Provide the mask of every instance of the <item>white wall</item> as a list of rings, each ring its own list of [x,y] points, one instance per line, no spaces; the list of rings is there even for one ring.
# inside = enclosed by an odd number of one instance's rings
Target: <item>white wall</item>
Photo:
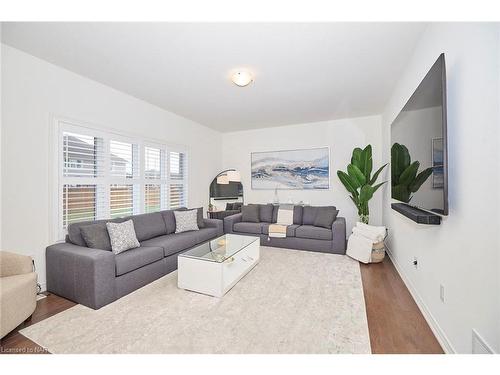
[[[49,174],[51,169],[49,128],[53,125],[50,116],[60,116],[103,126],[132,135],[136,134],[176,144],[187,145],[189,152],[189,206],[207,206],[209,183],[221,168],[221,140],[220,133],[108,87],[53,65],[6,45],[2,45],[3,96],[2,101],[2,216],[9,219],[2,222],[2,249],[31,255],[36,260],[40,282],[45,283],[45,268],[44,249],[52,240],[49,232],[50,208]]]
[[[494,351],[500,352],[500,309],[499,256],[500,246],[498,232],[500,227],[499,204],[499,118],[499,35],[498,26],[493,24],[432,24],[424,32],[387,106],[382,118],[384,150],[383,160],[390,161],[390,125],[441,52],[445,53],[448,84],[449,196],[450,213],[439,226],[420,226],[390,209],[390,189],[384,190],[383,221],[390,229],[389,245],[394,259],[411,290],[430,320],[440,339],[447,349],[461,353],[470,353],[472,349],[472,329],[476,329]],[[445,287],[445,303],[439,300],[440,283]],[[418,257],[418,270],[411,266],[414,256]]]
[[[369,143],[373,146],[374,169],[381,167],[381,120],[380,116],[365,117],[261,129],[228,133],[223,133],[223,153],[222,157],[224,169],[235,168],[241,172],[245,203],[268,203],[273,201],[274,195],[274,190],[251,190],[251,177],[250,152],[311,148],[323,146],[330,146],[330,190],[278,190],[280,202],[286,202],[290,199],[294,202],[303,201],[313,205],[336,205],[340,212],[340,216],[347,217],[348,233],[357,219],[357,212],[344,187],[338,179],[336,173],[338,169],[346,170],[347,165],[350,161],[352,150],[356,147],[363,147]],[[370,223],[377,224],[381,223],[381,205],[382,195],[379,190],[370,203]]]
[[[2,128],[3,130],[2,121],[2,67],[3,63],[2,56],[2,48],[0,48],[0,251],[2,248],[2,198],[1,200],[2,194],[2,169],[3,171],[2,162]],[[2,24],[0,21],[0,42],[2,35]]]

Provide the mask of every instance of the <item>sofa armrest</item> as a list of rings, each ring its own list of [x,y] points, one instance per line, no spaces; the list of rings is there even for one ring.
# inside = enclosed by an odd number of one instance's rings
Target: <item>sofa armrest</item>
[[[116,299],[115,282],[115,255],[110,251],[83,247],[69,243],[59,243],[47,247],[46,254],[47,289],[51,292],[92,308],[97,309],[115,300]]]
[[[218,219],[204,219],[205,226],[209,228],[217,228],[218,236],[222,236],[224,232],[223,227],[223,221]]]
[[[332,244],[333,249],[336,253],[340,253],[345,254],[346,248],[346,222],[344,217],[337,217],[332,225],[332,232],[333,246]]]
[[[233,225],[238,222],[241,222],[242,220],[242,213],[238,213],[238,214],[231,215],[224,218],[224,233],[233,233]]]
[[[17,254],[5,251],[0,251],[0,277],[5,277],[26,274],[33,272],[33,267],[32,258],[29,256]]]

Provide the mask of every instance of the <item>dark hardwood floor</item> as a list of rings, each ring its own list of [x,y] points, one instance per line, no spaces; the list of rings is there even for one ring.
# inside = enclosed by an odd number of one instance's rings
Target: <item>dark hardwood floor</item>
[[[376,354],[387,353],[444,353],[417,306],[389,258],[387,256],[384,262],[377,264],[361,265],[361,270],[372,352]],[[18,332],[22,328],[40,321],[67,309],[76,304],[56,295],[49,294],[47,297],[37,302],[37,308],[31,320],[22,324],[12,332],[2,339],[0,345],[0,353],[18,353],[22,354],[33,353],[40,354],[48,352]]]
[[[377,354],[401,354],[405,353],[426,354],[440,354],[444,352],[419,309],[388,256],[386,256],[383,262],[376,264],[361,264],[361,270],[372,353]]]

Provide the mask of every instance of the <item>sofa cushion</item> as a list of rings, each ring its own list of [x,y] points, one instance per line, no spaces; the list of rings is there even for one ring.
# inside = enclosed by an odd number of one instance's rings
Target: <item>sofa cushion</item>
[[[320,206],[322,207],[314,206],[304,206],[303,208],[302,223],[304,225],[313,225],[320,208],[334,209],[335,211],[336,207],[334,206]]]
[[[339,211],[333,208],[329,207],[320,207],[317,212],[316,218],[315,218],[314,222],[314,226],[321,227],[329,229],[331,229],[333,223],[339,212]]]
[[[135,270],[139,268],[157,261],[163,259],[163,249],[160,247],[144,247],[142,246],[137,248],[123,252],[115,256],[116,271],[116,275],[119,276],[124,274]]]
[[[87,247],[92,248],[104,250],[111,251],[111,244],[110,239],[106,225],[100,224],[91,224],[89,225],[85,225],[80,227],[81,235],[85,242]]]
[[[159,211],[162,216],[165,223],[166,230],[166,234],[170,234],[175,232],[176,226],[175,220],[174,211],[180,211],[187,210],[187,208],[183,207],[182,207],[175,210],[169,210]]]
[[[128,220],[122,223],[114,223],[110,222],[106,223],[110,239],[112,251],[116,255],[120,253],[141,246],[136,236],[133,220]]]
[[[274,206],[271,204],[267,204],[263,205],[259,205],[260,207],[259,214],[260,222],[263,222],[272,223],[274,210]]]
[[[293,223],[296,225],[302,225],[303,207],[304,206],[297,205],[295,207],[294,205]]]
[[[233,224],[233,231],[238,232],[256,234],[262,234],[262,223],[241,222],[240,222]]]
[[[126,220],[123,218],[115,218],[117,219],[106,220],[88,221],[80,222],[69,224],[68,229],[68,238],[70,242],[78,246],[87,247],[86,243],[81,233],[81,227],[93,224],[97,224],[103,226],[101,227],[106,228],[106,222],[120,223]]]
[[[167,234],[165,222],[160,212],[153,213],[134,215],[126,218],[126,221],[130,219],[133,221],[136,234],[138,240],[141,241],[145,240],[162,235]]]
[[[244,205],[242,208],[242,222],[249,222],[258,223],[259,221],[259,205]]]
[[[206,228],[199,229],[201,230],[195,232],[197,237],[198,243],[201,243],[215,238],[219,236],[219,233],[218,228],[214,227],[206,227]]]
[[[303,225],[296,228],[295,233],[295,237],[302,238],[312,239],[325,240],[332,240],[333,236],[332,235],[332,230],[320,227],[316,227],[311,225]]]
[[[198,216],[198,212],[197,208],[192,210],[180,211],[174,211],[174,213],[176,224],[176,228],[175,233],[179,233],[196,230],[199,230],[197,216]]]
[[[204,228],[205,226],[203,215],[203,207],[196,208],[197,210],[197,222],[198,228]]]
[[[217,236],[217,228],[204,228],[197,231],[193,231],[170,234],[150,239],[142,242],[140,246],[157,246],[163,248],[165,257],[174,254],[192,247],[204,241],[206,241]]]
[[[298,225],[292,224],[294,225],[288,225],[286,231],[286,236],[289,237],[295,237],[295,230],[300,226]],[[269,233],[269,224],[265,223],[266,224],[262,224],[262,233],[268,235]]]

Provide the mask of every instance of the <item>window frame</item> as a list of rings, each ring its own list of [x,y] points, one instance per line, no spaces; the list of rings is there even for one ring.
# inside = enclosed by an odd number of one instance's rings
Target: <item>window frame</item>
[[[111,185],[138,185],[138,200],[138,204],[133,206],[133,214],[146,213],[145,185],[160,184],[160,210],[168,209],[170,205],[169,199],[170,185],[170,152],[183,152],[188,159],[188,148],[183,146],[156,139],[152,139],[137,135],[117,131],[113,129],[60,117],[53,116],[53,128],[50,143],[51,154],[50,161],[53,166],[50,170],[52,175],[49,186],[50,198],[49,204],[52,208],[50,212],[51,233],[50,237],[55,242],[63,241],[67,233],[63,220],[63,191],[64,185],[89,185],[103,186],[105,191],[103,200],[96,203],[96,220],[110,218],[110,195]],[[90,177],[64,177],[64,165],[63,144],[65,131],[86,136],[102,138],[104,158],[103,165],[104,174],[98,176]],[[134,173],[132,178],[111,176],[110,144],[111,140],[129,143],[137,145],[138,169],[138,176]],[[160,168],[164,170],[159,179],[146,178],[145,171],[145,147],[160,149]],[[186,206],[188,202],[188,169],[186,165],[183,182]]]

